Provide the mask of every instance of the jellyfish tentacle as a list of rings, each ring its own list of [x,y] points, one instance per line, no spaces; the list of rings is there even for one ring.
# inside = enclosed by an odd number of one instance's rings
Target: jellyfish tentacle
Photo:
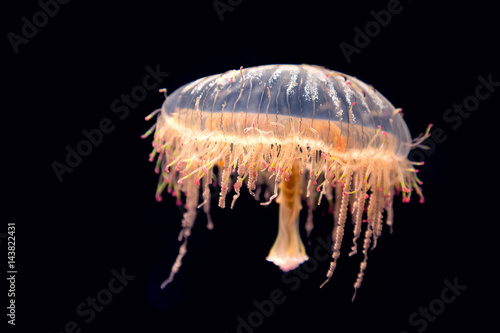
[[[393,208],[393,200],[394,192],[393,187],[389,189],[388,197],[386,202],[385,209],[387,213],[386,219],[386,223],[389,227],[389,233],[392,234],[393,232],[393,215],[394,217]]]
[[[346,180],[344,184],[344,188],[342,194],[341,204],[337,223],[337,227],[333,236],[335,240],[333,244],[332,255],[333,260],[330,264],[330,267],[326,275],[327,279],[320,286],[321,289],[330,279],[336,267],[338,259],[340,255],[340,249],[344,233],[344,228],[347,217],[347,210],[349,202],[349,192],[351,184],[353,170],[349,169],[345,173],[346,175]]]
[[[373,235],[373,243],[371,249],[372,251],[377,245],[377,239],[381,234],[383,223],[382,217],[382,213],[384,208],[384,201],[383,190],[380,184],[384,181],[379,171],[376,181],[377,187],[375,190],[378,193],[375,196],[376,204],[373,209],[372,215]],[[379,170],[380,172],[380,167]]]
[[[238,167],[237,171],[238,175],[236,182],[234,185],[235,194],[233,195],[233,199],[231,205],[231,209],[233,209],[236,201],[240,196],[240,193],[244,178],[248,175],[248,170],[245,166],[243,155],[244,154],[241,154],[238,161]]]
[[[210,203],[211,201],[209,184],[210,186],[212,183],[212,174],[213,172],[211,167],[209,170],[208,168],[205,177],[203,177],[203,193],[202,195],[204,200],[202,204],[198,205],[197,209],[203,206],[203,210],[207,217],[207,229],[212,230],[214,226],[211,216],[210,211]]]
[[[356,204],[354,218],[354,226],[355,224],[354,230],[353,245],[349,254],[351,256],[357,253],[357,240],[359,239],[361,232],[361,228],[364,205],[366,199],[366,195],[367,195],[365,191],[359,190],[356,194]],[[362,186],[364,174],[362,168],[356,175],[357,182],[358,182],[357,186]]]
[[[365,233],[363,248],[363,254],[364,258],[360,265],[360,270],[357,277],[356,281],[354,285],[354,293],[352,299],[352,303],[356,296],[358,290],[363,280],[364,276],[364,272],[367,266],[368,253],[374,232],[375,224],[376,223],[375,219],[379,217],[376,215],[380,213],[379,209],[379,205],[380,199],[383,195],[381,191],[374,191],[370,197],[370,200],[368,208],[368,214],[369,218],[367,222],[368,222],[368,227]],[[374,184],[375,186],[375,181],[372,181],[372,188]]]
[[[198,197],[199,187],[193,182],[187,182],[185,191],[186,197],[186,205],[187,211],[183,214],[182,227],[183,227],[179,235],[180,241],[184,241],[180,247],[178,255],[173,265],[169,277],[160,285],[161,289],[164,289],[169,283],[173,281],[174,277],[181,267],[183,258],[187,252],[187,245],[189,237],[197,215]]]
[[[221,186],[219,202],[219,207],[224,208],[225,208],[226,195],[228,190],[230,180],[231,168],[232,168],[229,164],[230,158],[229,154],[226,154],[223,158],[222,168],[223,170],[221,176],[220,182]]]

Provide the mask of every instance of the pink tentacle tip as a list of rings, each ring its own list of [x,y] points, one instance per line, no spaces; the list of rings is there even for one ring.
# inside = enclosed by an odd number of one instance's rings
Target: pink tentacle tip
[[[155,198],[157,202],[161,202],[163,199],[161,195],[160,194],[156,194],[155,197]]]
[[[180,179],[176,182],[180,185],[184,184],[182,183],[184,182]]]
[[[180,198],[178,197],[176,200],[176,206],[181,206],[182,204],[182,202]]]

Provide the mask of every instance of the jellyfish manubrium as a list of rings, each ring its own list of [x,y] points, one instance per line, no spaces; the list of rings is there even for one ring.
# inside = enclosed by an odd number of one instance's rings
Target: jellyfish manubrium
[[[244,186],[258,200],[263,197],[261,205],[267,205],[274,201],[279,205],[279,224],[277,237],[266,259],[285,271],[293,270],[308,259],[299,231],[299,214],[305,200],[309,214],[305,226],[308,236],[312,228],[312,212],[325,197],[333,211],[332,258],[325,283],[330,279],[337,264],[347,218],[353,223],[353,244],[349,255],[357,254],[357,242],[364,229],[363,258],[354,287],[354,297],[362,281],[367,262],[367,251],[375,246],[383,228],[384,220],[392,233],[393,215],[392,204],[395,195],[401,194],[403,202],[408,202],[415,191],[424,202],[415,166],[424,164],[409,161],[407,157],[410,150],[419,146],[429,135],[430,126],[424,134],[413,140],[402,117],[401,109],[397,109],[373,87],[351,76],[321,67],[304,65],[270,65],[233,70],[220,74],[201,78],[183,86],[167,96],[161,108],[148,115],[146,121],[157,115],[156,124],[141,137],[146,137],[154,133],[151,161],[156,158],[156,172],[161,174],[155,197],[159,202],[165,189],[177,198],[177,204],[185,207],[179,239],[181,246],[168,278],[161,284],[161,289],[171,282],[179,269],[187,248],[187,242],[199,208],[207,214],[209,230],[213,225],[210,215],[210,187],[220,188],[218,206],[223,208],[228,204],[233,208]]]

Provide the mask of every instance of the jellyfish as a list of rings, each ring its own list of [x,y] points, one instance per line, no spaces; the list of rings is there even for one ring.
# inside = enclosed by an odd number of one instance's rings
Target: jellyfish
[[[147,116],[146,121],[156,116],[156,122],[142,137],[153,135],[153,148],[149,161],[156,161],[155,171],[160,175],[155,197],[160,202],[165,189],[177,198],[177,204],[186,207],[179,236],[180,249],[169,276],[161,285],[162,290],[168,285],[179,270],[186,251],[188,239],[199,209],[203,208],[207,217],[209,230],[213,227],[210,211],[212,186],[218,190],[218,207],[234,209],[244,187],[263,205],[270,205],[273,201],[279,205],[278,230],[276,239],[266,259],[285,272],[295,269],[308,258],[299,230],[299,217],[304,202],[309,214],[305,226],[308,238],[313,227],[313,213],[322,200],[326,200],[331,208],[333,218],[332,239],[332,259],[323,286],[331,277],[336,267],[347,221],[353,224],[352,246],[349,256],[358,253],[358,240],[364,236],[361,250],[364,257],[355,282],[353,300],[362,281],[367,264],[368,250],[375,248],[385,222],[391,233],[393,222],[393,198],[400,195],[403,202],[409,202],[413,192],[424,200],[416,167],[424,163],[408,161],[409,150],[422,146],[422,142],[429,136],[430,125],[425,133],[412,140],[401,109],[395,107],[373,87],[351,76],[318,66],[302,64],[298,65],[269,65],[231,70],[224,73],[201,78],[179,88],[167,96],[166,90],[162,88],[166,98],[161,108]]]

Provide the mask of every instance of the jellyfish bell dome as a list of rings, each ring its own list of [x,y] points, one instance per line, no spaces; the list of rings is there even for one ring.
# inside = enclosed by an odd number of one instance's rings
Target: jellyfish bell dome
[[[345,149],[362,149],[378,145],[379,141],[371,141],[378,129],[387,134],[387,148],[399,156],[406,157],[411,149],[411,138],[408,128],[399,111],[381,94],[371,86],[352,76],[313,65],[287,65],[268,65],[228,71],[224,73],[201,78],[185,85],[174,91],[165,101],[162,107],[162,116],[184,115],[185,124],[200,131],[218,129],[217,125],[213,119],[232,117],[233,123],[223,123],[228,127],[222,129],[227,133],[239,134],[244,129],[256,128],[260,130],[250,134],[268,135],[285,137],[298,132],[303,136],[323,140],[327,146],[333,146],[329,136],[330,132],[323,130],[325,137],[314,135],[318,130],[314,125],[322,129],[329,126],[342,131],[340,135],[346,138]],[[213,125],[208,127],[206,121],[196,121],[209,114],[212,116]],[[243,113],[246,117],[237,117]]]

